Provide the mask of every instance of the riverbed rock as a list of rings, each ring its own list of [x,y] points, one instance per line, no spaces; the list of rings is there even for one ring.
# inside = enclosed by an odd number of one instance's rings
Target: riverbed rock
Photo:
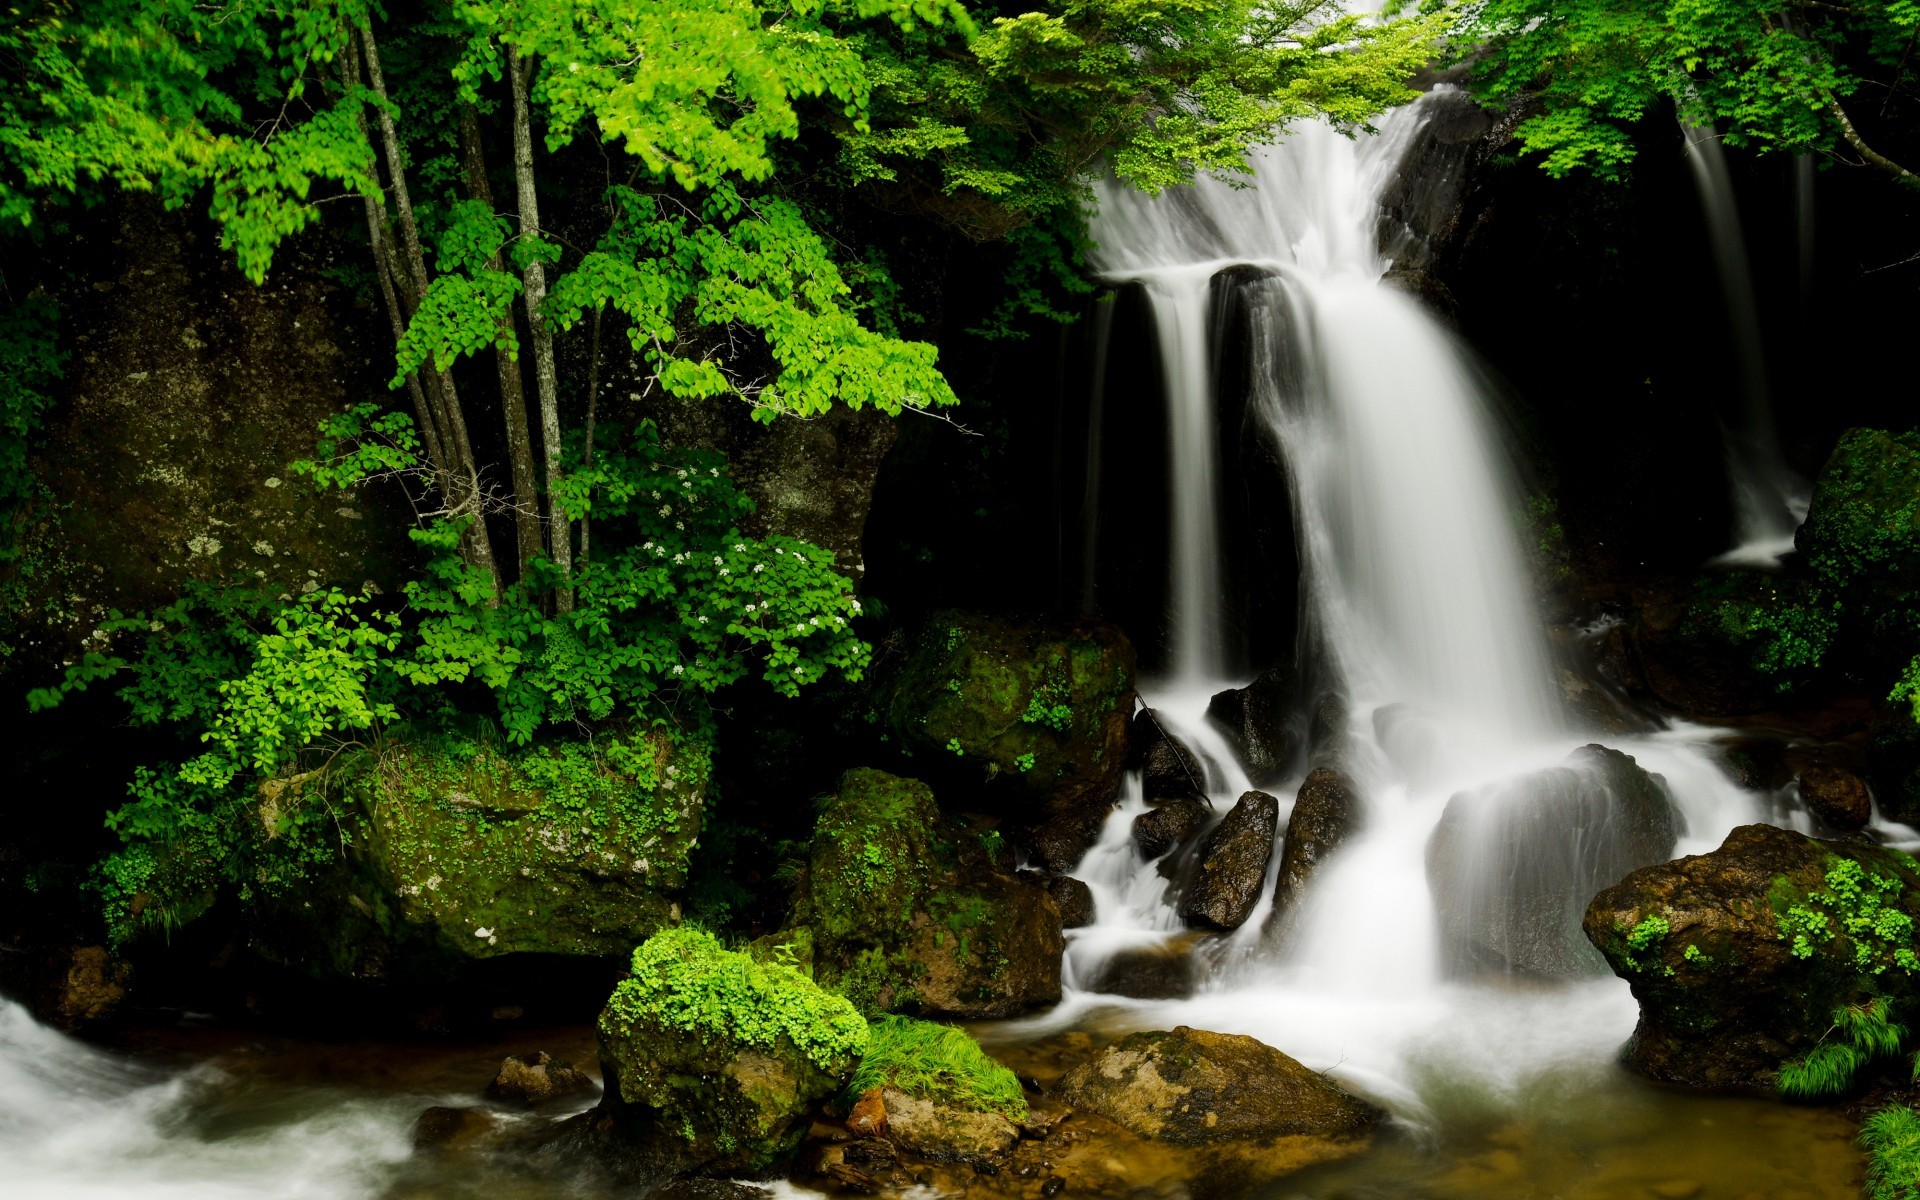
[[[976,837],[942,815],[931,789],[921,782],[865,768],[849,771],[820,812],[795,910],[795,929],[805,929],[818,976],[870,1012],[907,1011],[969,1019],[1008,1017],[1060,999],[1063,940],[1059,910],[1043,884],[1001,871]]]
[[[1871,797],[1867,783],[1859,774],[1831,763],[1806,767],[1799,776],[1798,785],[1801,796],[1815,816],[1832,828],[1845,831],[1855,831],[1865,828],[1871,818]]]
[[[127,997],[133,974],[131,964],[115,956],[102,946],[66,947],[53,953],[48,968],[43,970],[41,991],[36,1008],[45,1019],[63,1030],[77,1030],[106,1021],[117,1012]]]
[[[1096,918],[1095,903],[1091,890],[1085,882],[1069,877],[1053,877],[1044,884],[1060,913],[1062,929],[1072,929],[1081,928],[1092,924]]]
[[[1143,858],[1150,861],[1162,857],[1182,845],[1204,828],[1209,818],[1209,808],[1203,800],[1192,796],[1184,796],[1155,806],[1135,817],[1131,828],[1133,840]]]
[[[845,999],[817,985],[799,970],[725,949],[712,935],[686,925],[656,934],[634,952],[631,975],[616,987],[597,1023],[608,1086],[594,1117],[613,1139],[673,1167],[668,1173],[751,1174],[777,1168],[800,1145],[815,1107],[843,1087],[867,1046],[867,1023]]]
[[[1346,757],[1350,734],[1350,701],[1338,692],[1326,692],[1317,697],[1311,716],[1308,738],[1308,761],[1312,768],[1330,767],[1342,769]]]
[[[1893,926],[1920,914],[1920,873],[1909,856],[1860,843],[1822,841],[1771,826],[1749,825],[1734,830],[1718,850],[1637,870],[1596,896],[1584,915],[1584,932],[1615,973],[1627,980],[1640,1004],[1639,1023],[1622,1056],[1628,1065],[1657,1080],[1699,1087],[1770,1090],[1781,1065],[1804,1054],[1830,1033],[1836,1009],[1885,994],[1901,1007],[1920,994],[1920,980],[1893,963],[1895,951],[1910,946],[1911,934],[1892,927],[1892,938],[1875,933],[1872,921],[1849,933],[1845,917],[1872,916],[1867,905],[1845,898],[1851,890],[1879,898],[1872,912],[1886,911]]]
[[[1311,771],[1299,788],[1286,831],[1275,889],[1275,912],[1298,901],[1314,871],[1361,825],[1360,797],[1352,781],[1336,769],[1323,766]]]
[[[1365,1135],[1384,1115],[1377,1107],[1350,1094],[1283,1053],[1252,1038],[1185,1027],[1128,1035],[1064,1075],[1051,1094],[1072,1107],[1096,1113],[1147,1139],[1184,1147],[1201,1147],[1233,1142],[1267,1143],[1280,1138],[1350,1139]]]
[[[1121,949],[1111,954],[1083,985],[1087,991],[1144,1000],[1181,999],[1193,995],[1198,986],[1200,970],[1193,956],[1191,937],[1176,937],[1163,942]]]
[[[1228,931],[1244,924],[1258,903],[1278,824],[1278,801],[1262,791],[1246,792],[1208,836],[1201,851],[1197,873],[1189,884],[1181,904],[1181,916],[1190,923]]]
[[[526,1056],[506,1056],[486,1091],[488,1098],[530,1105],[534,1105],[558,1098],[594,1093],[600,1089],[592,1077],[568,1063],[555,1061],[545,1050]]]
[[[1857,427],[1843,433],[1817,479],[1808,514],[1794,538],[1809,568],[1829,587],[1871,616],[1909,604],[1920,592],[1920,432],[1895,433]]]
[[[1284,780],[1300,740],[1291,724],[1295,682],[1294,673],[1288,668],[1272,668],[1243,688],[1224,691],[1212,697],[1206,714],[1224,732],[1237,751],[1251,783],[1257,788],[1273,787]]]
[[[1084,837],[1081,853],[1098,837],[1099,824],[1116,800],[1126,767],[1128,722],[1133,707],[1135,651],[1118,627],[1092,618],[1063,622],[1025,622],[975,613],[945,612],[933,615],[909,636],[904,655],[882,674],[875,688],[874,717],[897,749],[960,808],[979,808],[977,801],[997,803],[1035,827],[1057,822],[1056,837]],[[1068,870],[1079,856],[1065,845],[1048,848],[1048,866]]]
[[[487,1139],[497,1132],[498,1121],[492,1113],[476,1107],[433,1106],[427,1109],[416,1119],[412,1131],[412,1145],[416,1152],[435,1153],[460,1150]]]
[[[915,1097],[894,1087],[883,1090],[886,1136],[902,1148],[937,1162],[992,1162],[1005,1156],[1019,1138],[1019,1129],[1000,1113],[966,1110]]]
[[[1133,717],[1131,740],[1141,770],[1144,796],[1150,803],[1205,798],[1205,769],[1198,756],[1164,725],[1153,709],[1143,709]]]
[[[1791,687],[1809,681],[1811,666],[1830,644],[1836,632],[1829,599],[1809,580],[1759,571],[1722,571],[1699,577],[1677,591],[1649,598],[1636,613],[1626,632],[1637,680],[1663,705],[1689,716],[1730,716],[1778,708]]]
[[[1564,764],[1453,796],[1427,845],[1427,868],[1450,968],[1457,972],[1502,971],[1549,975],[1592,973],[1605,969],[1581,934],[1582,914],[1591,895],[1629,872],[1668,859],[1682,824],[1662,779],[1643,770],[1631,756],[1596,744],[1574,751]]]

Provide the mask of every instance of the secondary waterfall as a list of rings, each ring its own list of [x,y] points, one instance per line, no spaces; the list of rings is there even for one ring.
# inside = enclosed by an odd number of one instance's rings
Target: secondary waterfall
[[[1743,232],[1731,178],[1717,134],[1711,129],[1683,126],[1686,153],[1705,217],[1717,273],[1728,316],[1743,405],[1736,415],[1722,421],[1735,519],[1735,547],[1716,561],[1736,565],[1768,566],[1793,549],[1795,533],[1808,511],[1811,488],[1786,465],[1775,428],[1762,333]],[[1802,220],[1802,272],[1811,241],[1810,220]],[[1806,174],[1804,187],[1810,192],[1811,176]]]
[[[1597,875],[1716,846],[1730,827],[1760,816],[1759,799],[1737,789],[1685,731],[1633,736],[1579,730],[1563,709],[1557,661],[1537,610],[1520,535],[1523,504],[1470,354],[1393,280],[1383,252],[1381,196],[1429,118],[1433,98],[1387,115],[1377,134],[1350,138],[1323,124],[1302,125],[1252,159],[1250,180],[1204,180],[1154,197],[1111,183],[1099,195],[1095,266],[1108,282],[1143,289],[1163,361],[1170,469],[1168,678],[1141,687],[1148,705],[1205,760],[1215,812],[1229,808],[1247,781],[1206,714],[1210,694],[1245,683],[1247,668],[1222,661],[1223,612],[1218,501],[1217,346],[1244,346],[1255,425],[1283,461],[1293,509],[1263,519],[1292,522],[1301,568],[1296,708],[1335,729],[1276,791],[1285,810],[1309,765],[1335,764],[1360,793],[1360,831],[1317,870],[1304,897],[1274,912],[1275,853],[1255,915],[1234,933],[1193,942],[1168,904],[1180,872],[1142,860],[1127,831],[1147,802],[1131,789],[1079,871],[1096,895],[1096,924],[1069,936],[1069,1001],[1051,1022],[1120,1003],[1130,1024],[1179,1022],[1252,1034],[1342,1075],[1416,1120],[1427,1108],[1422,1082],[1434,1070],[1508,1092],[1556,1061],[1604,1062],[1630,1030],[1635,1006],[1576,931]],[[1653,830],[1633,818],[1596,739],[1658,774],[1672,798]],[[1248,327],[1220,337],[1213,307],[1221,286],[1237,288]],[[1186,955],[1192,988],[1163,988],[1169,961]],[[1520,977],[1561,977],[1550,989],[1513,987]]]

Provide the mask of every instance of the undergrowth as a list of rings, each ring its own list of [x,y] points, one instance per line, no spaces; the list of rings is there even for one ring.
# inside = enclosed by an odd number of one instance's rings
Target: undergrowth
[[[1791,1099],[1815,1099],[1841,1094],[1850,1089],[1859,1070],[1876,1059],[1898,1055],[1907,1032],[1904,1026],[1892,1020],[1892,1003],[1885,997],[1876,997],[1862,1005],[1844,1005],[1833,1011],[1833,1025],[1809,1054],[1782,1065],[1775,1083],[1780,1094]]]
[[[1017,1121],[1027,1117],[1027,1102],[1015,1073],[988,1056],[974,1039],[962,1029],[901,1016],[887,1016],[871,1023],[868,1049],[844,1091],[848,1102],[877,1087],[892,1087],[918,1098],[962,1109],[995,1112]]]
[[[1864,1121],[1859,1142],[1868,1151],[1869,1161],[1864,1192],[1865,1200],[1920,1200],[1920,1115],[1906,1105],[1894,1105],[1876,1111]]]

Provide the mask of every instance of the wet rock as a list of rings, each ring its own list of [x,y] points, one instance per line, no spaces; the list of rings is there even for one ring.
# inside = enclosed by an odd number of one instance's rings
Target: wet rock
[[[1276,884],[1276,911],[1297,901],[1315,870],[1359,827],[1361,818],[1360,800],[1353,782],[1333,767],[1319,767],[1308,774],[1298,791],[1285,836]]]
[[[1345,758],[1349,736],[1349,702],[1345,696],[1338,693],[1328,692],[1317,698],[1312,714],[1308,739],[1309,761],[1314,768],[1329,766],[1338,768]]]
[[[1769,825],[1736,828],[1718,850],[1638,870],[1597,895],[1584,915],[1584,933],[1616,973],[1628,981],[1640,1006],[1639,1023],[1622,1056],[1628,1065],[1658,1080],[1701,1087],[1770,1090],[1781,1064],[1804,1055],[1831,1032],[1835,1009],[1884,994],[1900,1010],[1920,992],[1920,981],[1891,963],[1907,937],[1883,938],[1869,925],[1850,933],[1843,916],[1866,911],[1842,894],[1853,888],[1881,898],[1886,912],[1920,913],[1920,875],[1906,855],[1852,842],[1826,842]]]
[[[862,1137],[883,1137],[887,1131],[887,1112],[884,1099],[884,1088],[876,1087],[864,1092],[853,1106],[845,1123],[848,1131]]]
[[[1005,1156],[1019,1138],[1019,1131],[1011,1121],[998,1113],[963,1110],[920,1099],[892,1087],[883,1091],[888,1137],[901,1148],[938,1162],[989,1162]]]
[[[1077,868],[1088,850],[1097,842],[1110,810],[1110,806],[1078,808],[1058,813],[1026,832],[1023,839],[1035,864],[1048,871],[1057,873],[1070,872]]]
[[[1549,768],[1452,797],[1427,847],[1427,871],[1451,968],[1463,972],[1494,970],[1550,975],[1593,973],[1604,968],[1580,933],[1587,898],[1629,872],[1669,858],[1681,824],[1662,780],[1619,751],[1592,744],[1575,751],[1563,766]]]
[[[768,1188],[733,1180],[691,1178],[672,1181],[659,1188],[646,1192],[646,1200],[772,1200],[774,1193]]]
[[[1806,519],[1794,539],[1809,568],[1859,612],[1868,617],[1907,606],[1920,594],[1920,433],[1855,428],[1845,431],[1818,477]]]
[[[1068,877],[1055,877],[1047,881],[1046,888],[1059,911],[1063,930],[1081,928],[1092,924],[1096,918],[1094,897],[1088,885],[1080,880]]]
[[[1236,929],[1245,922],[1258,902],[1278,825],[1278,802],[1273,796],[1257,791],[1247,791],[1208,836],[1201,852],[1198,870],[1182,899],[1181,916],[1189,922],[1223,930]]]
[[[1810,678],[1805,669],[1783,673],[1763,669],[1761,663],[1817,657],[1835,633],[1830,602],[1807,580],[1754,571],[1726,571],[1699,578],[1677,594],[1655,598],[1642,606],[1627,631],[1637,675],[1656,700],[1684,715],[1725,716],[1759,712],[1781,705],[1784,687]],[[1796,644],[1785,648],[1779,629],[1791,626]]]
[[[462,1149],[488,1137],[496,1131],[497,1119],[485,1110],[469,1107],[436,1106],[427,1109],[416,1119],[412,1132],[412,1142],[415,1152],[438,1152]]]
[[[1729,774],[1741,787],[1752,790],[1771,791],[1782,787],[1793,778],[1785,760],[1785,744],[1773,738],[1741,738],[1725,744],[1721,752],[1721,760]]]
[[[1104,1116],[1143,1138],[1183,1146],[1199,1146],[1232,1141],[1263,1142],[1290,1136],[1349,1138],[1365,1134],[1384,1114],[1283,1053],[1250,1037],[1217,1033],[1180,1026],[1169,1032],[1136,1033],[1120,1040],[1060,1079],[1052,1094],[1063,1103]]]
[[[788,940],[806,939],[818,978],[848,995],[866,1012],[909,1011],[971,1019],[1007,1017],[1060,999],[1063,941],[1060,912],[1043,883],[1002,872],[986,854],[978,838],[943,816],[926,784],[874,770],[848,771],[817,822]]]
[[[1134,717],[1131,738],[1141,765],[1144,796],[1150,802],[1205,798],[1205,768],[1198,756],[1166,728],[1152,709],[1143,709]]]
[[[1124,949],[1113,953],[1086,984],[1088,991],[1137,999],[1178,999],[1192,996],[1198,984],[1198,967],[1192,956],[1190,941],[1177,938],[1164,943]]]
[[[70,948],[56,955],[45,977],[38,1009],[49,1022],[63,1029],[76,1030],[103,1022],[114,1015],[126,998],[132,979],[132,966],[99,945]]]
[[[507,1056],[486,1091],[489,1098],[531,1105],[558,1098],[597,1092],[600,1088],[592,1077],[567,1063],[557,1062],[546,1052],[541,1051],[529,1056]]]
[[[1865,828],[1871,818],[1871,799],[1866,781],[1853,771],[1835,765],[1817,765],[1806,768],[1800,775],[1798,783],[1801,796],[1815,816],[1832,828],[1845,831],[1855,831]]]
[[[1232,742],[1252,784],[1257,788],[1273,787],[1284,779],[1299,741],[1290,723],[1295,681],[1291,669],[1275,668],[1265,672],[1244,688],[1223,691],[1212,697],[1206,714]]]
[[[1204,828],[1209,818],[1209,809],[1203,800],[1189,795],[1159,805],[1136,817],[1132,825],[1132,837],[1143,858],[1150,861],[1167,854],[1183,844]]]

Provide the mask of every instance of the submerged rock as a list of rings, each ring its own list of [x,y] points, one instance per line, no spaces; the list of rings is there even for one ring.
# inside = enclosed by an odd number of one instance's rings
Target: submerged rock
[[[1232,930],[1245,923],[1258,903],[1278,824],[1278,802],[1274,797],[1259,791],[1247,791],[1207,837],[1196,873],[1181,902],[1181,916],[1188,921],[1223,930]]]
[[[1257,788],[1273,787],[1284,779],[1299,741],[1290,721],[1295,681],[1290,669],[1275,668],[1264,672],[1246,687],[1224,691],[1212,697],[1206,715],[1224,732],[1234,746],[1252,784]]]
[[[979,840],[942,815],[927,785],[874,770],[849,771],[818,819],[796,909],[796,936],[809,941],[817,975],[870,1012],[911,1011],[972,1019],[1007,1017],[1060,999],[1063,942],[1060,912],[1043,884],[996,868]]]
[[[1668,859],[1681,825],[1662,779],[1641,769],[1632,756],[1593,744],[1570,754],[1567,763],[1452,797],[1427,847],[1427,870],[1449,962],[1455,971],[1499,970],[1550,975],[1597,972],[1605,968],[1579,932],[1587,898],[1632,870]]]
[[[494,1115],[483,1109],[472,1107],[433,1106],[427,1109],[416,1119],[412,1129],[412,1144],[416,1153],[456,1151],[490,1138],[497,1132],[498,1122]]]
[[[1803,1055],[1832,1034],[1837,1009],[1883,995],[1901,1006],[1920,995],[1920,980],[1900,959],[1912,953],[1912,919],[1920,913],[1920,869],[1909,855],[1851,842],[1826,842],[1770,826],[1750,825],[1734,830],[1718,850],[1638,870],[1596,896],[1584,915],[1584,933],[1616,973],[1628,981],[1640,1006],[1640,1021],[1622,1056],[1628,1065],[1660,1081],[1712,1088],[1771,1088],[1782,1065]]]
[[[1871,818],[1871,798],[1866,781],[1853,771],[1834,765],[1822,764],[1807,767],[1800,775],[1798,783],[1801,796],[1815,816],[1832,828],[1844,831],[1855,831],[1865,828]]]
[[[1250,1037],[1179,1027],[1172,1030],[1128,1035],[1066,1074],[1051,1093],[1074,1107],[1095,1112],[1144,1137],[1177,1145],[1195,1146],[1234,1140],[1260,1140],[1292,1135],[1343,1137],[1364,1133],[1385,1115],[1377,1107],[1348,1093],[1285,1054]]]
[[[1104,961],[1084,985],[1087,991],[1138,999],[1180,999],[1192,996],[1199,983],[1199,966],[1193,958],[1190,939],[1180,937],[1161,943],[1124,949],[1115,952]]]
[[[1096,918],[1095,902],[1090,887],[1083,881],[1068,877],[1056,877],[1046,881],[1046,889],[1060,911],[1062,929],[1077,929],[1093,924]]]
[[[901,1148],[939,1162],[991,1162],[1007,1154],[1019,1138],[1019,1129],[1006,1117],[996,1112],[972,1111],[917,1098],[897,1088],[883,1089],[886,1135]]]
[[[1209,808],[1203,800],[1192,796],[1185,796],[1156,806],[1135,817],[1131,827],[1132,837],[1142,857],[1149,861],[1162,857],[1182,845],[1204,828],[1209,818]]]
[[[552,1099],[598,1092],[599,1086],[588,1074],[574,1068],[570,1063],[556,1062],[548,1053],[541,1051],[527,1057],[506,1056],[486,1092],[489,1098],[528,1104],[538,1104]]]
[[[1297,901],[1315,870],[1359,827],[1361,818],[1360,798],[1351,780],[1335,769],[1323,766],[1311,771],[1299,789],[1287,828],[1275,888],[1275,912]]]

